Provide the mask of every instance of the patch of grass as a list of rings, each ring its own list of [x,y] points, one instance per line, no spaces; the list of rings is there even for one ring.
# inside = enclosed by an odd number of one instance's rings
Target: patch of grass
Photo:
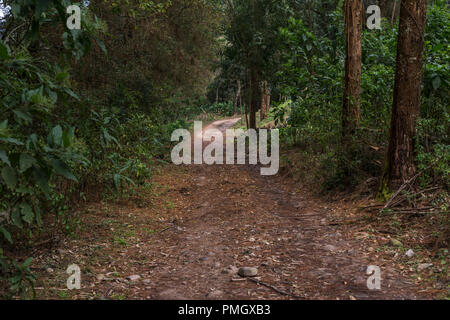
[[[115,294],[110,297],[114,300],[125,300],[126,298],[127,297],[123,294]]]
[[[124,238],[116,236],[115,238],[114,236],[114,243],[124,246],[128,246],[128,244],[126,240]]]

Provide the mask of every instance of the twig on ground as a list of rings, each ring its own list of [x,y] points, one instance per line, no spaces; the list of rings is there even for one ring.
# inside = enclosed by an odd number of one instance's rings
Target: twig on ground
[[[387,202],[383,208],[383,210],[389,208],[393,200],[409,185],[413,182],[423,173],[435,165],[442,157],[439,157],[439,158],[432,162],[429,166],[424,169],[420,171],[415,175],[411,178],[402,184],[401,186]]]
[[[174,227],[175,226],[171,226],[167,227],[157,232],[157,234],[163,233],[168,230]]]
[[[304,299],[304,297],[300,296],[287,292],[281,290],[271,285],[256,279],[252,278],[248,278],[250,281],[266,287],[282,295],[286,296],[290,296],[294,298],[300,299]]]
[[[399,208],[398,210],[396,209],[392,210],[395,212],[416,212],[424,210],[429,210],[436,209],[433,207],[422,207],[420,208]]]

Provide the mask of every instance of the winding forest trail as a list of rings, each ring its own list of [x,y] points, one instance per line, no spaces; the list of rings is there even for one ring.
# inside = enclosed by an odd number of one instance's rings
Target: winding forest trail
[[[116,222],[105,225],[105,205],[99,204],[97,209],[91,208],[86,222],[96,226],[97,232],[90,230],[78,240],[71,241],[57,252],[67,255],[59,264],[63,266],[76,260],[88,273],[83,276],[83,287],[75,298],[176,299],[414,299],[421,298],[417,287],[402,276],[388,260],[384,260],[372,250],[368,250],[372,240],[355,238],[355,231],[336,219],[330,205],[302,190],[292,182],[279,176],[267,177],[261,176],[258,167],[244,165],[182,166],[178,167],[170,165],[155,180],[163,190],[155,196],[157,213],[141,205],[131,210],[129,205],[106,209],[108,219]],[[382,271],[381,290],[368,291],[366,269],[370,265],[378,265]],[[257,267],[259,276],[251,280],[235,274],[238,267]],[[214,123],[210,126],[224,131],[235,124],[237,119]],[[124,243],[117,244],[117,233],[120,228],[121,233]],[[153,224],[163,225],[157,232]]]
[[[250,299],[304,298],[309,299],[416,299],[410,284],[390,270],[382,275],[382,291],[369,291],[367,285],[366,266],[377,265],[377,261],[370,260],[365,252],[360,252],[358,241],[349,241],[344,235],[345,231],[328,219],[328,209],[278,178],[260,176],[259,168],[247,166],[203,166],[189,167],[193,180],[190,188],[180,190],[192,200],[186,210],[190,214],[186,221],[180,222],[172,232],[161,236],[157,245],[161,250],[151,257],[153,261],[164,259],[166,267],[152,273],[158,292],[149,292],[153,298],[166,299]],[[245,266],[258,268],[258,281],[249,281],[235,274],[236,268]],[[214,122],[204,129],[218,129],[225,135],[226,129],[233,127],[239,118]]]

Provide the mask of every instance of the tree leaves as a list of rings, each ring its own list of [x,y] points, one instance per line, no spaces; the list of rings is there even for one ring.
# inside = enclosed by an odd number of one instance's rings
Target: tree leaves
[[[0,160],[1,160],[6,164],[10,166],[11,166],[11,164],[7,155],[5,151],[0,149]]]
[[[11,213],[11,220],[13,224],[14,225],[22,230],[23,226],[21,214],[20,208],[17,207],[13,209]]]
[[[62,141],[65,148],[68,148],[73,142],[75,135],[75,128],[71,127],[73,128],[71,128],[63,133],[62,137]]]
[[[441,81],[440,77],[438,76],[437,76],[433,79],[432,83],[434,90],[436,90],[440,87]]]
[[[106,56],[107,54],[107,50],[105,44],[98,38],[96,37],[94,38],[97,44],[103,52]]]
[[[58,125],[52,129],[51,134],[51,141],[54,146],[61,146],[62,144],[62,139],[63,131],[60,125]]]
[[[27,203],[22,203],[20,206],[23,220],[29,224],[31,224],[33,220],[34,216],[33,210],[32,210],[31,206]]]
[[[56,172],[56,173],[76,182],[78,182],[78,181],[74,175],[71,172],[69,168],[63,161],[56,159],[54,160],[52,160],[51,163],[52,166]]]
[[[44,170],[40,168],[35,167],[33,170],[33,176],[37,185],[40,187],[43,192],[48,193],[50,192],[50,188],[48,183],[49,179],[49,174]]]
[[[24,112],[16,109],[17,110],[13,110],[14,113],[18,118],[23,120],[27,122],[31,122],[32,121],[32,117],[31,116],[28,112]]]
[[[8,242],[12,244],[13,243],[11,235],[4,227],[0,226],[0,231]]]
[[[38,206],[35,206],[35,211],[36,221],[38,226],[42,226],[43,223],[42,220],[41,212]]]
[[[60,83],[64,83],[69,77],[69,73],[67,72],[60,72],[58,73],[57,73],[55,77],[56,81]]]
[[[16,187],[17,183],[17,178],[15,170],[11,167],[10,166],[6,166],[2,169],[1,174],[1,175],[4,181],[8,187],[9,188],[12,190]]]
[[[51,0],[38,0],[36,4],[35,13],[35,18],[38,19],[41,17],[42,13],[46,11],[50,5],[51,4]]]
[[[21,173],[24,172],[33,166],[36,162],[36,161],[33,157],[26,153],[22,153],[20,156],[20,171]]]
[[[1,141],[8,143],[13,144],[20,146],[23,145],[23,141],[22,143],[20,140],[13,138],[8,137],[6,138],[0,138],[0,142]]]
[[[10,58],[10,50],[8,46],[0,40],[0,60],[6,60]]]
[[[35,215],[32,208],[30,204],[26,202],[22,202],[21,204],[13,208],[10,216],[12,224],[17,227],[21,229],[23,228],[23,221],[24,221],[30,225],[33,222]],[[38,219],[38,215],[36,215],[37,220]],[[39,220],[41,220],[40,215],[39,216]]]

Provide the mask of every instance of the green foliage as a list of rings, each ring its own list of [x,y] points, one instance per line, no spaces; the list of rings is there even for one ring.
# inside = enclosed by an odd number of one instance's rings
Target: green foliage
[[[225,117],[229,117],[234,115],[234,107],[233,103],[231,101],[227,102],[222,102],[206,105],[201,106],[201,108],[202,112],[220,115]]]
[[[71,118],[75,111],[74,106],[81,102],[80,97],[73,91],[68,70],[57,63],[51,63],[33,56],[31,52],[35,51],[36,43],[43,41],[39,32],[48,24],[61,23],[65,26],[66,15],[65,10],[70,1],[10,1],[12,15],[9,19],[8,27],[16,25],[28,24],[30,28],[7,28],[0,43],[0,210],[0,244],[13,245],[17,238],[28,237],[32,240],[33,236],[42,227],[45,220],[43,213],[55,212],[59,215],[67,210],[67,195],[76,189],[72,188],[93,164],[92,153],[86,152],[90,148],[82,149],[78,147],[82,142],[76,135],[82,136],[80,119]],[[0,248],[0,279],[7,279],[11,282],[10,290],[13,295],[26,293],[26,284],[33,286],[34,278],[29,268],[31,257],[20,265],[12,259]],[[95,23],[86,18],[81,30],[72,31],[65,29],[63,36],[66,47],[66,53],[78,59],[89,50],[91,38],[95,38],[94,32],[100,24],[95,17]],[[108,132],[110,125],[106,121],[100,129],[107,143],[114,139]],[[59,191],[62,185],[69,185],[64,195]]]
[[[420,178],[422,184],[426,185],[431,181],[439,182],[448,187],[450,183],[449,170],[450,172],[450,146],[449,128],[450,126],[449,103],[450,80],[450,47],[449,43],[450,33],[450,27],[448,23],[450,15],[446,1],[436,1],[428,8],[427,19],[427,25],[425,37],[425,50],[424,65],[423,86],[421,110],[421,116],[418,120],[416,141],[417,159],[418,169],[424,169],[432,165],[432,168],[422,176]]]
[[[76,164],[86,165],[86,158],[70,149],[74,140],[74,127],[55,125],[55,112],[60,104],[63,108],[75,95],[70,88],[58,81],[58,76],[60,72],[56,66],[38,66],[25,51],[13,53],[5,43],[0,42],[0,46],[6,49],[7,55],[3,55],[0,61],[0,108],[2,116],[0,122],[0,166],[1,170],[0,189],[0,211],[7,213],[5,219],[0,222],[1,231],[5,239],[9,242],[14,242],[10,232],[18,229],[31,228],[42,225],[42,215],[43,209],[50,200],[60,177],[73,181],[77,181],[70,167]],[[29,276],[28,263],[21,267],[13,263],[15,270],[21,273],[11,278],[13,291],[22,291],[23,281],[31,283],[33,278]],[[2,265],[7,264],[4,258]]]
[[[90,12],[83,4],[67,0],[56,0],[52,1],[46,0],[13,0],[4,2],[11,7],[11,14],[13,15],[15,24],[25,24],[29,26],[21,36],[13,35],[18,39],[18,43],[23,42],[26,47],[34,44],[41,39],[43,29],[50,25],[54,27],[56,23],[63,27],[62,37],[62,41],[67,53],[78,59],[85,55],[90,49],[94,39],[100,47],[104,48],[103,42],[97,37],[98,31],[104,29],[99,19]],[[69,30],[66,25],[67,16],[66,9],[72,4],[76,4],[82,9],[81,30]],[[8,34],[5,38],[9,38],[12,34]]]
[[[18,295],[22,298],[26,298],[29,296],[28,292],[31,287],[32,297],[36,297],[36,293],[34,289],[34,284],[35,278],[34,274],[30,271],[30,265],[33,259],[30,257],[21,264],[11,260],[10,263],[11,269],[10,271],[12,275],[9,279],[10,285],[10,291],[11,295]],[[1,259],[1,253],[0,256]]]
[[[233,1],[233,8],[228,8],[230,20],[225,33],[229,43],[222,52],[221,72],[210,88],[210,100],[218,89],[221,100],[231,100],[236,90],[236,80],[248,81],[248,69],[257,66],[263,74],[263,79],[269,80],[272,88],[272,112],[277,126],[281,128],[281,138],[286,145],[300,147],[305,157],[310,159],[318,169],[314,171],[325,189],[334,189],[356,184],[363,178],[369,176],[379,176],[382,170],[389,133],[395,71],[398,27],[384,20],[382,30],[363,30],[362,39],[363,46],[361,92],[361,120],[360,127],[354,138],[355,147],[345,152],[341,149],[342,84],[344,65],[344,21],[342,7],[335,1],[311,2],[312,15],[307,5],[289,1],[283,3],[284,8],[271,10],[271,16],[262,23],[258,15],[252,16],[257,10],[262,18],[268,13],[262,9],[270,6],[269,1],[258,1],[254,4]],[[432,170],[421,178],[424,184],[431,182],[443,182],[448,185],[448,128],[449,28],[448,23],[449,13],[446,1],[434,1],[428,9],[421,117],[418,123],[417,146],[417,163],[419,168],[425,168],[438,159]],[[282,15],[284,19],[278,20],[277,15]],[[273,30],[278,30],[274,37]]]
[[[367,175],[378,176],[382,170],[384,155],[388,142],[393,91],[397,37],[397,27],[384,22],[382,30],[363,30],[363,41],[361,121],[360,129],[355,136],[356,149],[345,153],[340,148],[342,93],[342,76],[344,53],[342,38],[339,33],[335,33],[338,37],[324,37],[321,32],[312,33],[302,20],[291,18],[288,26],[280,29],[279,34],[280,41],[279,66],[276,74],[281,94],[290,97],[293,101],[282,136],[283,140],[286,144],[300,146],[305,156],[318,159],[319,179],[324,182],[323,189],[334,189],[351,185]],[[422,177],[422,183],[426,185],[431,181],[448,184],[448,155],[449,151],[448,130],[449,125],[448,104],[448,75],[449,39],[448,12],[445,1],[438,1],[429,7],[426,41],[421,118],[418,122],[418,130],[416,143],[418,169],[424,169],[436,160],[440,159],[430,172]],[[339,7],[329,18],[339,21],[344,21]]]

